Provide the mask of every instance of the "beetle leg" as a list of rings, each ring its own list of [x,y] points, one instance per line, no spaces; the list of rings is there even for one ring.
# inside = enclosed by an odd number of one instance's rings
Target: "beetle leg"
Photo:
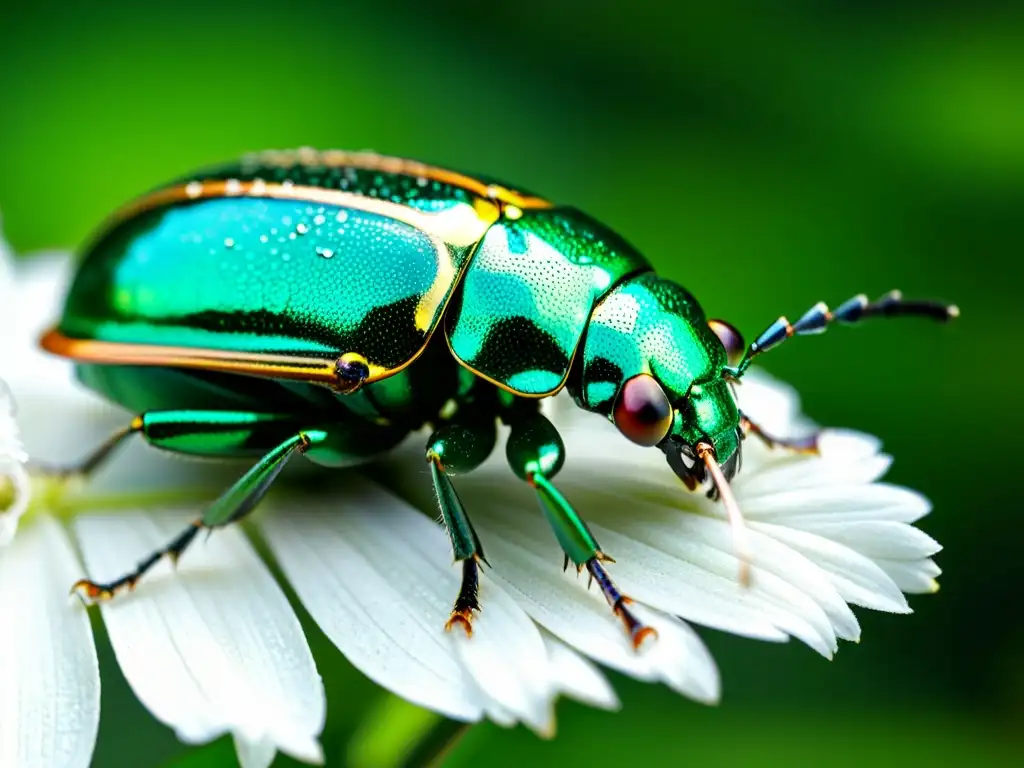
[[[726,373],[736,380],[742,376],[756,356],[783,343],[787,339],[796,335],[810,335],[823,333],[832,322],[851,325],[873,316],[913,316],[924,317],[944,322],[960,316],[958,306],[934,301],[904,299],[900,291],[893,290],[871,303],[864,294],[858,295],[831,311],[823,301],[816,304],[795,323],[790,323],[786,317],[780,317],[761,333],[749,347],[738,366],[726,369]]]
[[[445,628],[450,631],[457,625],[471,636],[473,616],[481,607],[478,599],[479,583],[479,562],[487,563],[479,539],[449,477],[450,473],[468,472],[480,465],[492,451],[496,439],[493,415],[482,413],[467,421],[446,423],[437,429],[428,440],[426,455],[443,520],[449,536],[455,561],[462,563],[462,579],[460,589]]]
[[[326,433],[320,430],[307,430],[291,436],[269,452],[230,488],[210,505],[202,515],[163,548],[155,552],[139,563],[134,570],[110,582],[100,583],[86,579],[78,580],[71,589],[87,602],[108,599],[126,589],[133,589],[141,577],[166,556],[175,563],[193,541],[200,530],[213,530],[233,523],[250,513],[264,496],[289,460],[297,452],[303,452],[312,446],[324,441]]]
[[[40,462],[33,462],[31,466],[42,474],[58,478],[87,477],[106,461],[125,440],[143,429],[142,416],[137,416],[132,421],[130,425],[116,432],[85,457],[78,462],[67,466],[53,466]]]
[[[550,480],[564,464],[564,445],[554,426],[541,414],[533,413],[512,419],[511,431],[506,448],[507,457],[512,470],[536,491],[543,512],[567,558],[575,564],[577,572],[587,569],[590,580],[597,583],[613,612],[622,622],[635,650],[639,650],[646,639],[657,636],[656,630],[640,621],[628,607],[632,600],[619,590],[607,572],[604,563],[615,561],[602,551],[597,541],[584,521]]]
[[[43,474],[59,477],[86,477],[102,465],[127,438],[135,434],[141,434],[147,443],[155,447],[175,452],[203,456],[249,456],[278,443],[286,436],[294,434],[299,426],[295,416],[286,414],[260,413],[250,411],[194,410],[159,410],[147,412],[135,417],[127,427],[115,433],[81,461],[68,467],[53,467],[42,464],[37,466]]]
[[[819,450],[818,441],[820,432],[816,431],[804,437],[798,438],[780,438],[764,431],[760,426],[745,415],[741,413],[740,428],[743,437],[752,434],[756,436],[766,445],[770,448],[778,446],[802,454],[817,454]]]

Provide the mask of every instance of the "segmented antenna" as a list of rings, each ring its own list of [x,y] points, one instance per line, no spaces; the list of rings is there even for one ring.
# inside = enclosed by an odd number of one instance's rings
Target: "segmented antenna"
[[[794,335],[810,335],[823,333],[831,322],[852,325],[873,316],[893,317],[898,316],[917,316],[945,322],[960,316],[958,306],[927,300],[905,300],[899,290],[893,290],[871,303],[863,293],[847,301],[833,311],[823,302],[817,303],[792,325],[784,315],[774,322],[751,343],[739,365],[727,370],[735,378],[742,376],[756,356],[781,344]]]

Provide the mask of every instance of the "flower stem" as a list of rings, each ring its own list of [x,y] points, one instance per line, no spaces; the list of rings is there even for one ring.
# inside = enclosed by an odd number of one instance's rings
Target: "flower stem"
[[[426,768],[440,768],[448,756],[469,729],[472,724],[453,720],[446,718],[439,718],[436,724],[425,734],[420,742],[413,746],[403,762],[403,765],[414,766],[422,766]]]
[[[345,764],[354,768],[393,768],[411,766],[419,768],[440,766],[471,724],[452,720],[412,704],[394,695],[385,695],[369,706],[355,732],[349,738]]]

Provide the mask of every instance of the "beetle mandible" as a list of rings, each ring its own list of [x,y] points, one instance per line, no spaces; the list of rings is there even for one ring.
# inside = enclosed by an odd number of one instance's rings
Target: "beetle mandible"
[[[728,483],[740,466],[741,441],[748,433],[797,451],[815,451],[815,439],[787,442],[768,435],[739,411],[729,385],[741,379],[753,358],[794,335],[820,333],[830,322],[854,323],[871,316],[918,315],[945,321],[958,313],[955,307],[888,294],[874,303],[859,295],[832,311],[819,302],[793,324],[780,317],[746,349],[739,333],[724,321],[708,320],[695,298],[681,286],[657,276],[646,259],[616,233],[584,213],[487,178],[377,154],[305,150],[266,152],[170,183],[142,197],[114,215],[84,252],[58,324],[41,339],[44,349],[71,359],[83,384],[139,415],[78,465],[64,472],[87,474],[133,433],[161,449],[205,457],[252,457],[257,463],[174,540],[113,583],[80,582],[74,586],[87,600],[104,599],[133,586],[161,557],[179,557],[201,530],[230,525],[253,510],[290,458],[299,453],[326,467],[356,464],[378,457],[425,424],[433,428],[424,451],[462,581],[447,626],[472,631],[483,549],[449,476],[477,468],[495,448],[497,421],[511,428],[505,451],[513,472],[535,490],[567,559],[594,578],[637,648],[654,631],[638,620],[606,571],[607,557],[584,522],[552,482],[566,457],[557,429],[538,411],[539,400],[567,389],[579,407],[610,419],[628,440],[664,451],[670,466],[692,491],[705,482],[726,507],[744,582],[750,573],[742,516]]]

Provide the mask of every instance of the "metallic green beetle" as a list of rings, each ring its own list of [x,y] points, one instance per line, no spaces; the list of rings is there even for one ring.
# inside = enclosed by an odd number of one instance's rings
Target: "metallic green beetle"
[[[757,354],[796,334],[821,332],[831,320],[851,323],[871,315],[918,314],[946,320],[956,307],[904,300],[895,292],[872,304],[860,295],[832,312],[819,303],[793,325],[780,317],[744,352],[740,335],[726,323],[708,319],[687,290],[654,274],[648,261],[618,235],[585,214],[481,177],[374,154],[300,150],[264,153],[171,183],[137,200],[113,217],[85,253],[59,323],[41,341],[45,349],[74,360],[82,383],[139,415],[71,472],[89,473],[132,433],[165,450],[208,457],[253,457],[256,464],[172,542],[113,583],[81,582],[75,586],[85,599],[103,599],[131,586],[164,555],[177,559],[200,531],[234,523],[253,509],[295,452],[325,466],[366,462],[395,446],[414,430],[431,425],[425,453],[456,561],[463,563],[463,581],[447,626],[472,630],[483,549],[448,475],[477,468],[494,449],[498,419],[511,427],[506,453],[513,472],[534,488],[568,562],[589,570],[637,647],[652,631],[634,617],[603,565],[610,560],[552,480],[564,462],[564,446],[554,426],[538,410],[538,400],[567,388],[579,407],[608,418],[633,442],[660,448],[691,491],[711,477],[711,494],[722,497],[737,535],[743,522],[728,483],[739,467],[740,441],[748,432],[772,440],[738,411],[730,388]],[[797,450],[814,450],[812,440],[787,445]]]

